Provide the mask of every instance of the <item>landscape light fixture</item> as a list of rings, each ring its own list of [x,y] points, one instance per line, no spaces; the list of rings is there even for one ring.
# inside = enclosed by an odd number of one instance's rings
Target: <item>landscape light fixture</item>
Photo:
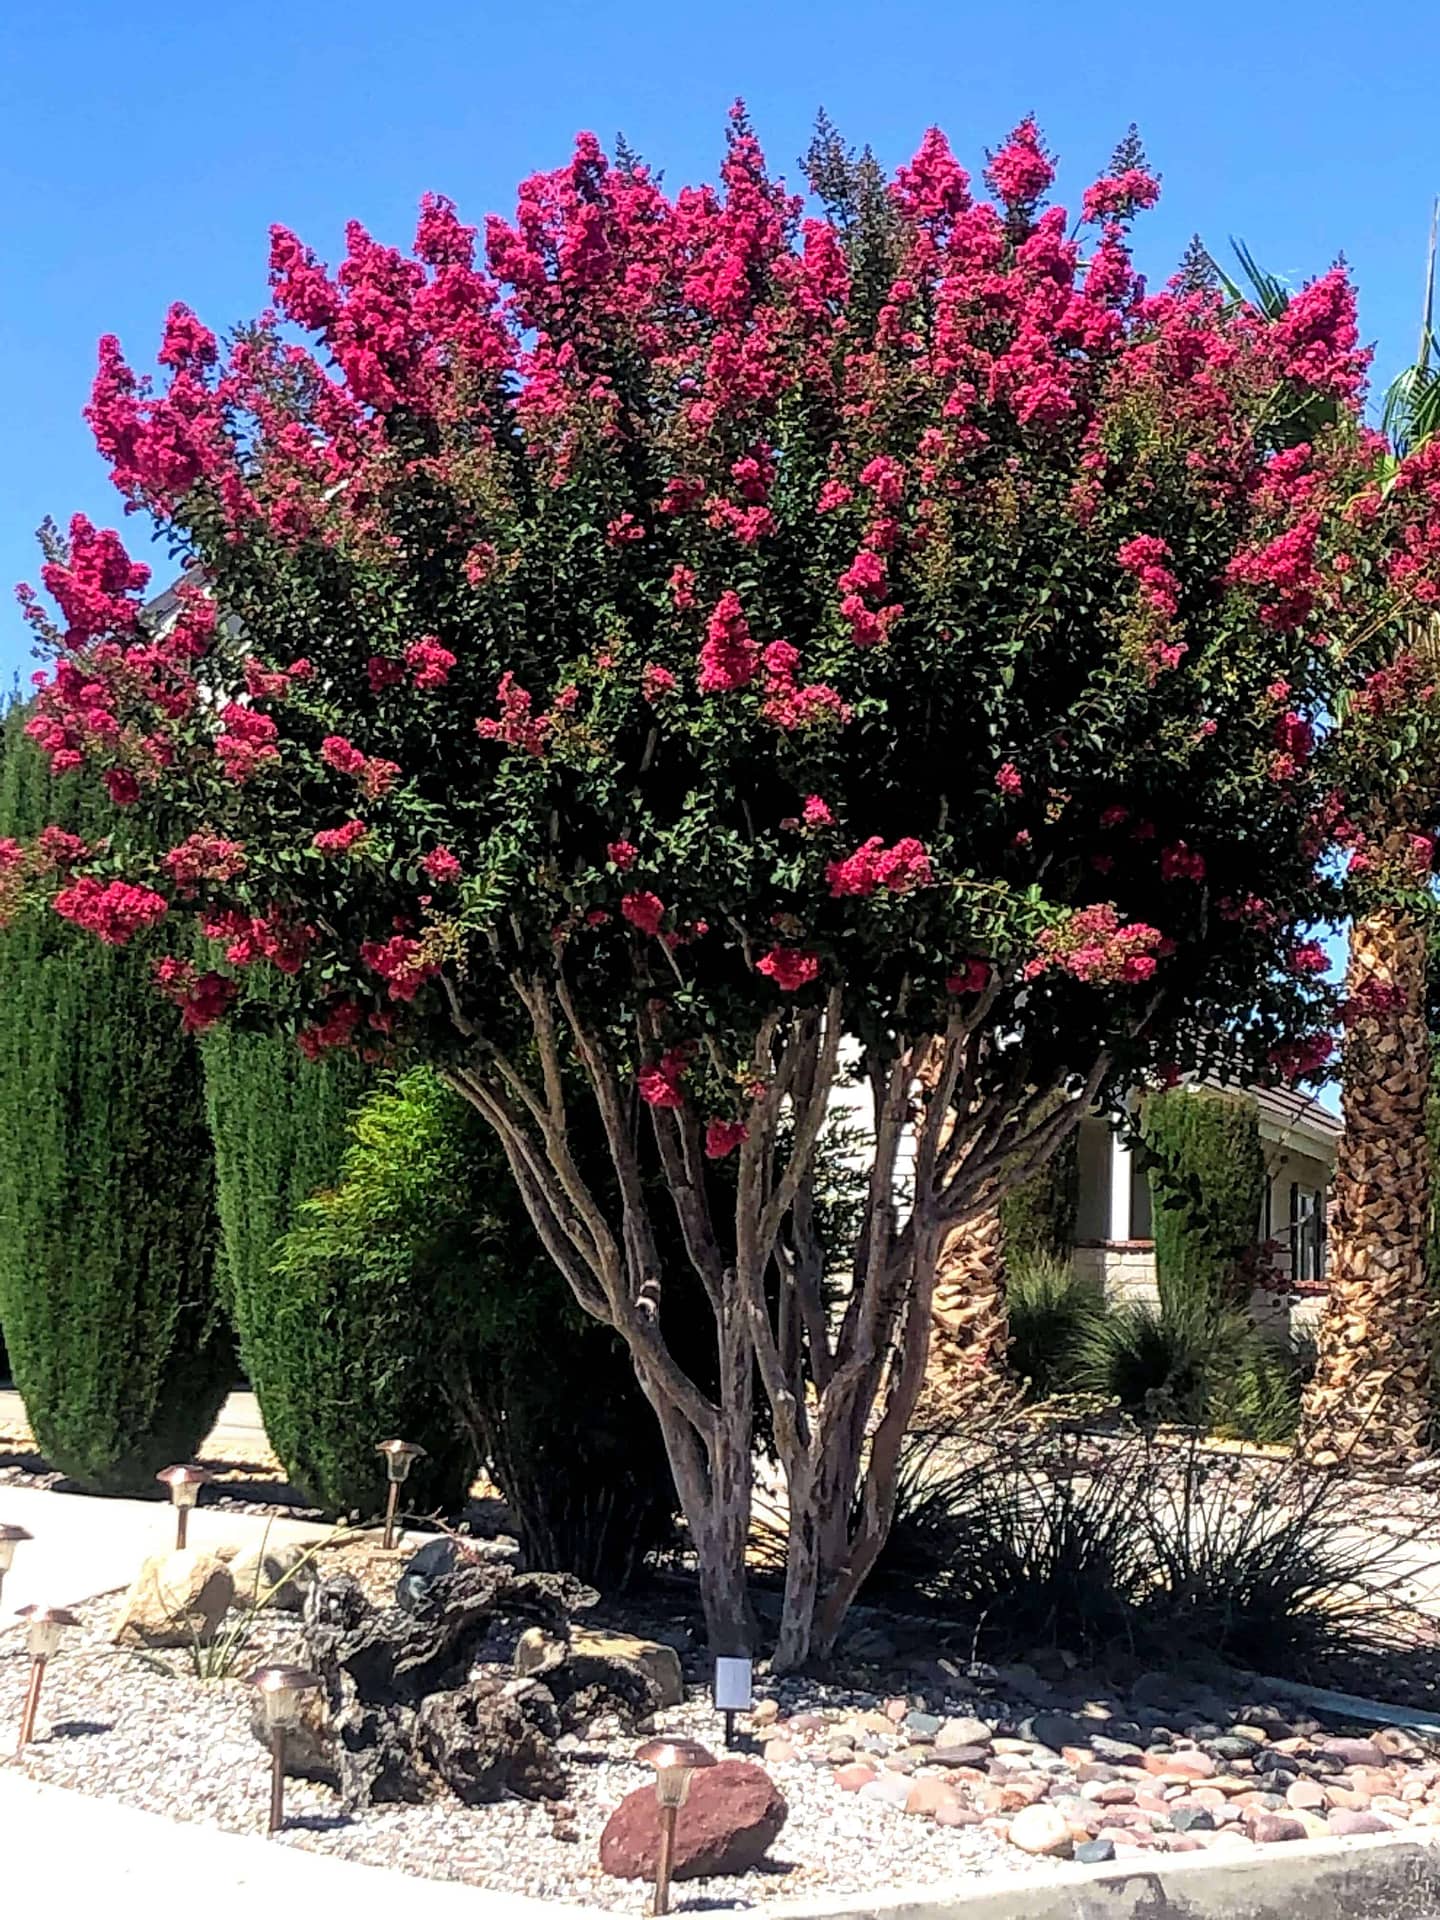
[[[212,1482],[215,1476],[202,1467],[192,1464],[171,1466],[156,1474],[158,1482],[168,1487],[176,1513],[176,1550],[182,1550],[186,1547],[189,1511],[197,1505],[201,1487]]]
[[[684,1739],[654,1739],[641,1746],[635,1754],[636,1764],[650,1766],[655,1770],[660,1826],[653,1914],[666,1915],[669,1910],[669,1890],[673,1862],[677,1816],[688,1795],[693,1772],[716,1764],[713,1754],[697,1742]]]
[[[392,1438],[379,1444],[376,1450],[385,1456],[388,1482],[383,1542],[383,1551],[394,1550],[399,1489],[407,1478],[415,1459],[425,1456],[425,1449],[416,1443]]]
[[[4,1579],[13,1564],[16,1546],[29,1541],[33,1538],[26,1529],[17,1525],[7,1524],[0,1524],[0,1594],[3,1594]]]
[[[728,1750],[735,1746],[735,1721],[737,1713],[750,1711],[753,1704],[753,1663],[749,1657],[716,1656],[713,1683],[713,1701],[715,1709],[724,1715],[724,1744]]]
[[[17,1757],[33,1739],[43,1678],[48,1662],[58,1649],[65,1630],[80,1624],[77,1614],[63,1608],[42,1606],[33,1603],[18,1609],[16,1616],[27,1621],[27,1648],[31,1664],[16,1750]]]
[[[299,1722],[301,1696],[318,1689],[322,1683],[316,1674],[299,1666],[277,1665],[258,1668],[249,1677],[249,1683],[261,1694],[272,1759],[268,1831],[272,1834],[282,1827],[284,1819],[284,1779],[286,1736]]]

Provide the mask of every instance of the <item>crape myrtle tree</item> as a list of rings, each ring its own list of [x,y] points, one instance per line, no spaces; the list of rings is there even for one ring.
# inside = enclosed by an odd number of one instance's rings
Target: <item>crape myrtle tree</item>
[[[583,1307],[620,1332],[663,1430],[717,1650],[751,1644],[745,1568],[755,1384],[768,1403],[791,1515],[778,1665],[828,1650],[887,1533],[901,1440],[924,1373],[935,1256],[947,1233],[1042,1165],[1085,1108],[1154,1069],[1263,1074],[1318,1065],[1327,1006],[1302,929],[1330,900],[1319,864],[1334,826],[1327,727],[1339,683],[1385,652],[1408,587],[1385,572],[1392,507],[1351,515],[1374,454],[1355,417],[1364,364],[1344,275],[1320,278],[1275,321],[1199,288],[1148,293],[1129,261],[1127,227],[1158,189],[1133,147],[1084,197],[1079,223],[1045,202],[1054,169],[1029,121],[988,158],[986,202],[935,131],[890,183],[823,129],[810,161],[815,212],[776,181],[737,108],[718,184],[666,193],[645,166],[582,135],[570,164],[523,184],[515,220],[487,223],[484,266],[450,202],[427,198],[411,257],[353,227],[333,272],[286,230],[272,232],[270,309],[223,346],[184,306],[170,310],[153,385],[106,339],[88,415],[122,494],[158,522],[185,574],[174,619],[146,619],[144,568],[81,518],[43,579],[60,617],[34,616],[54,656],[34,730],[59,764],[91,763],[117,802],[165,817],[171,844],[149,865],[78,861],[53,907],[113,942],[152,922],[198,919],[212,958],[198,961],[181,926],[159,984],[192,1018],[279,1018],[252,980],[289,975],[301,1047],[399,1051],[435,1062],[494,1128],[542,1239]],[[845,1040],[873,1105],[866,1206],[839,1304],[827,1312],[815,1218],[816,1147]],[[672,1212],[714,1326],[715,1367],[702,1388],[670,1343],[658,1209]],[[1332,397],[1334,421],[1301,446],[1289,431],[1294,389]],[[576,1149],[599,1126],[611,1162],[599,1184]],[[913,1203],[897,1200],[897,1155],[913,1144]]]

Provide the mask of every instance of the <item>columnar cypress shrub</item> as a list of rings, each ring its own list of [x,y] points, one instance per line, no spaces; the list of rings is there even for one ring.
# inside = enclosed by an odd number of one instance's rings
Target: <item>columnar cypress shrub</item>
[[[95,942],[49,911],[21,917],[0,939],[0,1302],[11,1366],[40,1450],[59,1469],[97,1492],[144,1490],[159,1467],[194,1454],[221,1406],[233,1362],[212,1286],[215,1237],[213,1174],[197,1047],[155,992],[150,976],[158,948],[142,933],[121,950]],[[89,840],[98,831],[101,808],[71,777],[52,778],[43,755],[23,736],[23,710],[10,714],[0,784],[0,835],[25,838],[50,821]]]
[[[1071,1133],[1041,1170],[1002,1199],[1000,1211],[1007,1260],[1013,1264],[1032,1261],[1068,1260],[1075,1236],[1079,1186],[1078,1137]]]
[[[264,1341],[270,1269],[281,1238],[294,1224],[298,1205],[335,1180],[348,1141],[350,1116],[364,1095],[371,1076],[360,1063],[345,1056],[312,1063],[287,1039],[223,1026],[208,1034],[202,1044],[207,1112],[214,1142],[221,1240],[217,1274],[221,1295],[233,1323],[242,1361],[264,1405],[264,1365],[257,1365]]]
[[[1152,1095],[1142,1104],[1141,1127],[1149,1164],[1157,1277],[1162,1307],[1210,1310],[1248,1306],[1260,1229],[1266,1173],[1254,1100],[1203,1088],[1183,1087]]]

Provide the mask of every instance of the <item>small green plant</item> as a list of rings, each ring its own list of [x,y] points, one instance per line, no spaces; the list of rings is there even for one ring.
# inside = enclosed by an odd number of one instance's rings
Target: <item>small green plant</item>
[[[1177,1423],[1199,1427],[1207,1423],[1213,1382],[1220,1373],[1233,1371],[1233,1362],[1249,1340],[1249,1322],[1239,1313],[1212,1310],[1203,1300],[1181,1296],[1156,1307],[1143,1302],[1118,1305],[1091,1321],[1082,1332],[1074,1378],[1079,1389],[1112,1400],[1123,1412],[1144,1423]]]
[[[1303,1390],[1315,1366],[1315,1345],[1305,1337],[1277,1343],[1253,1331],[1236,1355],[1231,1370],[1214,1369],[1209,1408],[1209,1424],[1217,1434],[1262,1444],[1287,1445],[1298,1431]]]
[[[259,1620],[281,1589],[303,1573],[319,1553],[329,1548],[348,1531],[342,1524],[310,1545],[277,1581],[263,1585],[263,1571],[270,1530],[267,1523],[258,1552],[255,1583],[246,1595],[237,1591],[223,1630],[207,1642],[196,1633],[179,1652],[193,1677],[205,1683],[232,1680],[248,1664]],[[132,1656],[153,1669],[172,1675],[175,1670],[171,1663],[153,1651],[137,1650]]]
[[[1032,1252],[1010,1260],[1007,1277],[1010,1337],[1008,1355],[1011,1373],[1024,1385],[1028,1399],[1042,1401],[1077,1390],[1082,1359],[1094,1337],[1096,1324],[1105,1317],[1106,1305],[1097,1288],[1077,1275],[1069,1263],[1051,1254]]]

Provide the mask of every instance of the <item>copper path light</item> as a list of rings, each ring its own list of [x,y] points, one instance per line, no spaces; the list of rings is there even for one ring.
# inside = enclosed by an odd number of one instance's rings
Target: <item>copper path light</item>
[[[301,1696],[318,1689],[322,1683],[316,1674],[298,1666],[277,1665],[258,1668],[249,1677],[249,1683],[261,1694],[271,1750],[271,1788],[268,1830],[272,1834],[282,1827],[284,1819],[284,1778],[286,1734],[298,1724]]]
[[[176,1512],[176,1550],[186,1548],[189,1512],[196,1506],[202,1487],[212,1482],[215,1476],[197,1464],[171,1466],[156,1474],[157,1481],[167,1487]]]
[[[27,1622],[27,1648],[31,1663],[16,1749],[17,1757],[33,1739],[43,1678],[48,1662],[58,1649],[65,1630],[81,1624],[76,1614],[64,1608],[42,1606],[33,1603],[19,1609],[17,1616]]]
[[[396,1542],[396,1524],[399,1489],[407,1478],[415,1459],[425,1456],[425,1449],[415,1443],[398,1439],[392,1439],[378,1444],[376,1451],[385,1456],[388,1481],[383,1541],[383,1550],[388,1552],[394,1549]]]
[[[684,1739],[654,1739],[641,1746],[635,1754],[636,1764],[653,1766],[656,1777],[656,1798],[659,1811],[659,1840],[653,1909],[655,1916],[669,1913],[669,1894],[678,1813],[687,1798],[694,1770],[715,1765],[714,1755],[697,1742]]]
[[[13,1563],[16,1546],[29,1541],[33,1538],[26,1529],[17,1525],[7,1524],[0,1524],[0,1594],[3,1594],[4,1580]]]

